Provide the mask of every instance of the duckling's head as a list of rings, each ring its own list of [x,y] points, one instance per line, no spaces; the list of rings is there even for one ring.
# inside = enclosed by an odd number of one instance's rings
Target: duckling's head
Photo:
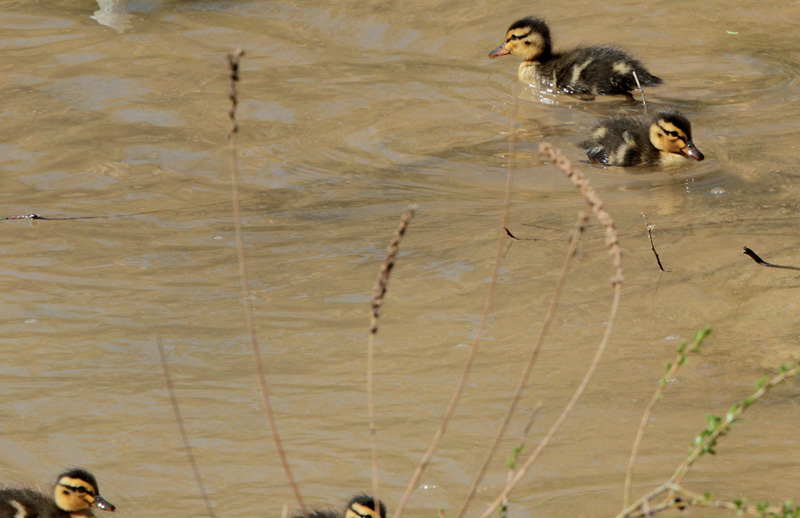
[[[379,516],[376,512],[375,507],[375,498],[371,495],[362,494],[354,497],[348,504],[345,514],[345,518],[386,518],[386,508],[384,504],[379,501],[380,512]]]
[[[98,485],[94,476],[84,469],[76,468],[67,471],[58,476],[54,492],[55,502],[59,508],[69,513],[76,513],[93,507],[109,511],[114,511],[116,507],[99,495]]]
[[[490,58],[511,54],[522,57],[526,61],[542,61],[548,59],[551,55],[551,38],[549,28],[543,20],[531,16],[516,21],[508,28],[504,44],[502,44],[489,54]]]
[[[688,119],[679,112],[674,110],[658,112],[653,118],[650,128],[650,140],[654,147],[659,150],[670,153],[682,154],[701,162],[705,157],[695,146],[692,140],[691,129],[691,125]]]

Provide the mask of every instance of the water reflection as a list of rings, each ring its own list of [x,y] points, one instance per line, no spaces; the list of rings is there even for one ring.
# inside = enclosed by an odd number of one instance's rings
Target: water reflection
[[[130,27],[131,14],[127,10],[127,6],[130,0],[97,0],[99,9],[90,17],[102,25],[109,27],[121,33]]]
[[[797,249],[799,92],[796,29],[783,4],[714,0],[690,5],[632,0],[623,4],[553,3],[545,14],[560,25],[559,45],[612,40],[637,51],[667,83],[646,93],[650,111],[669,105],[689,112],[707,161],[668,171],[654,168],[632,171],[583,164],[586,155],[575,145],[599,117],[643,110],[639,103],[583,101],[523,86],[512,96],[517,66],[489,62],[484,53],[512,18],[529,12],[530,3],[353,0],[308,2],[238,0],[102,2],[93,21],[95,3],[85,0],[0,0],[0,170],[4,214],[89,215],[154,212],[134,217],[64,222],[4,222],[0,233],[2,370],[0,406],[6,412],[0,441],[4,471],[35,482],[70,464],[90,466],[109,481],[122,512],[181,516],[198,503],[165,394],[151,331],[160,329],[174,366],[176,388],[214,501],[225,502],[229,515],[278,514],[287,497],[263,421],[242,316],[229,198],[225,53],[238,46],[246,48],[240,91],[240,148],[246,248],[258,328],[282,432],[304,493],[321,505],[336,503],[370,484],[364,425],[365,316],[376,269],[399,214],[411,200],[421,206],[398,261],[381,328],[377,384],[382,480],[387,502],[395,502],[442,412],[475,331],[495,247],[512,125],[518,136],[510,229],[540,241],[516,242],[504,258],[499,296],[466,397],[425,480],[430,484],[412,503],[410,518],[457,506],[513,389],[515,372],[538,326],[563,259],[565,238],[584,202],[564,178],[537,154],[541,140],[554,141],[586,173],[617,221],[625,248],[626,292],[609,356],[561,444],[512,505],[516,516],[597,516],[617,510],[619,476],[641,408],[677,344],[667,338],[712,323],[712,353],[687,366],[665,400],[639,470],[643,486],[663,475],[667,455],[679,456],[705,413],[729,408],[730,394],[800,347],[795,274],[756,268],[740,251],[745,244],[777,263],[791,263]],[[580,367],[605,327],[609,272],[601,236],[595,224],[587,230],[552,341],[547,343],[527,403],[545,402],[537,435],[574,388]],[[717,473],[722,489],[745,492],[755,483],[794,489],[799,453],[766,443],[744,423],[734,438],[764,447],[756,463],[746,447]],[[645,235],[641,212],[656,226],[654,238],[669,275],[658,271]],[[771,412],[770,435],[795,440],[796,424]],[[488,500],[507,474],[498,467],[480,499]],[[736,474],[762,465],[766,475],[754,481]],[[79,421],[64,408],[79,408]]]

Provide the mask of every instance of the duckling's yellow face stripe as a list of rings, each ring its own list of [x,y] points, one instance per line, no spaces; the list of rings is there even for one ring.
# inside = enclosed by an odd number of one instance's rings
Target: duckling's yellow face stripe
[[[532,28],[528,27],[522,27],[508,31],[506,38],[505,48],[512,54],[519,56],[528,61],[532,61],[542,53],[544,49],[544,37],[538,32],[534,32]]]
[[[345,514],[345,518],[375,518],[376,514],[374,510],[368,507],[358,503],[353,503],[347,510]]]
[[[69,512],[74,512],[89,508],[96,498],[96,490],[91,484],[84,480],[70,477],[62,477],[57,484],[55,494],[56,503],[60,508]]]
[[[91,501],[93,501],[96,490],[91,484],[84,480],[70,477],[63,477],[59,480],[58,484],[78,493],[84,493],[91,497]]]
[[[650,140],[654,147],[659,150],[670,153],[683,153],[683,151],[689,144],[691,140],[685,132],[670,122],[660,119],[651,125],[650,132]]]
[[[688,140],[686,133],[682,130],[673,124],[662,119],[660,119],[657,124],[661,130],[674,139],[678,139],[683,141],[684,143]]]

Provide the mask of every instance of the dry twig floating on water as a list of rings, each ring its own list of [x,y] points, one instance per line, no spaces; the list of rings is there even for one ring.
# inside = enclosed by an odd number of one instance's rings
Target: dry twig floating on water
[[[743,248],[743,254],[747,255],[753,259],[758,265],[766,267],[778,268],[783,269],[800,270],[800,267],[791,266],[783,265],[778,265],[766,262],[752,250],[745,245]]]
[[[657,252],[655,248],[652,236],[652,230],[656,225],[649,225],[647,219],[646,215],[643,211],[641,214],[643,216],[646,226],[651,247],[657,261],[658,266],[662,272],[672,272],[664,268],[660,260],[659,254]]]

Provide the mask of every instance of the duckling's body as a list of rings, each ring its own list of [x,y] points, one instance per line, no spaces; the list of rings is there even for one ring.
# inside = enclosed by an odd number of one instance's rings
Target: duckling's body
[[[374,503],[375,501],[373,495],[362,494],[356,496],[351,499],[343,510],[324,510],[312,509],[305,515],[301,513],[295,515],[295,518],[303,518],[306,516],[309,518],[386,518],[386,508],[384,504],[379,501],[380,513],[376,513]]]
[[[508,54],[520,56],[524,61],[519,65],[518,75],[520,80],[528,82],[543,82],[551,85],[568,94],[576,94],[589,98],[598,95],[624,95],[632,98],[631,92],[637,88],[635,73],[641,86],[653,86],[663,83],[660,78],[651,74],[641,62],[622,49],[610,46],[582,46],[565,52],[553,53],[549,28],[543,20],[533,17],[526,17],[512,24],[507,31],[505,42],[488,55],[492,58]]]
[[[650,117],[618,116],[600,121],[591,130],[590,138],[579,145],[587,151],[588,157],[592,162],[609,166],[664,166],[681,162],[686,156],[701,162],[705,157],[692,142],[691,125],[687,118],[675,110],[663,110]]]
[[[11,488],[0,490],[0,518],[81,518],[94,516],[90,508],[95,507],[113,512],[116,508],[99,495],[97,482],[92,474],[85,470],[76,468],[65,472],[59,475],[52,497],[32,489],[16,488]]]

